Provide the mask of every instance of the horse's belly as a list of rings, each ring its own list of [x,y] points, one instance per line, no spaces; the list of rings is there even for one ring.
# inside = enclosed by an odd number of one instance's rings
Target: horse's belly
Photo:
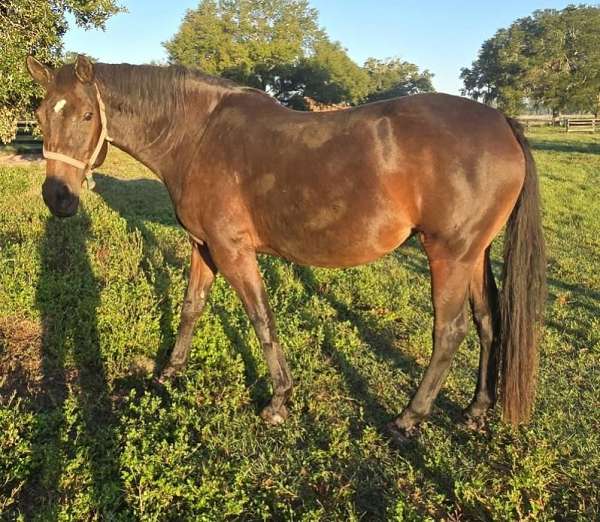
[[[318,163],[316,159],[298,174],[291,168],[282,168],[277,175],[265,175],[257,177],[253,184],[248,206],[265,250],[306,265],[336,267],[359,265],[376,259],[396,248],[409,236],[414,227],[411,199],[412,192],[405,173],[400,171],[394,175],[378,175],[377,165],[365,152],[363,160],[358,151],[352,168],[342,168],[344,164],[342,160],[318,169],[313,165]]]
[[[361,218],[359,217],[330,222],[334,217],[318,214],[302,223],[280,229],[280,233],[272,234],[264,250],[304,265],[327,267],[344,267],[360,265],[377,259],[393,250],[401,244],[412,234],[413,226],[400,215],[379,215]]]

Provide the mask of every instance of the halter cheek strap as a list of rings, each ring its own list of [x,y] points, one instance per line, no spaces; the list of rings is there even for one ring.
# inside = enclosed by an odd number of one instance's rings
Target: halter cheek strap
[[[54,151],[50,151],[43,147],[43,154],[44,158],[62,162],[84,171],[85,179],[87,180],[89,188],[93,188],[93,181],[91,175],[92,169],[101,151],[105,141],[113,141],[108,135],[107,126],[107,122],[105,106],[102,100],[97,84],[94,84],[96,91],[96,95],[98,103],[101,125],[101,131],[95,148],[87,163],[67,155]]]

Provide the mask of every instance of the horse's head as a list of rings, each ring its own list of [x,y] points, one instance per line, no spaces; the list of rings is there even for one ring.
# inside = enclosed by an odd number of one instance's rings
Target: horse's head
[[[102,163],[105,157],[107,148],[106,121],[103,104],[95,80],[94,65],[86,58],[79,55],[75,64],[56,69],[46,66],[30,56],[27,59],[27,66],[32,78],[46,90],[46,96],[36,112],[37,118],[44,136],[44,155],[47,159],[46,176],[42,190],[44,201],[53,214],[59,217],[67,217],[76,214],[82,184],[92,168]]]

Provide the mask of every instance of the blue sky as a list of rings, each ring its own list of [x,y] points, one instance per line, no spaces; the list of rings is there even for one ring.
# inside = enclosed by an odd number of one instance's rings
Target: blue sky
[[[320,22],[332,39],[340,41],[348,50],[350,56],[361,65],[367,57],[384,58],[398,56],[435,73],[434,84],[438,91],[458,94],[461,84],[459,78],[460,68],[472,63],[482,42],[493,35],[498,28],[507,26],[517,18],[529,15],[536,9],[551,8],[562,9],[571,2],[549,0],[541,1],[525,0],[475,1],[407,0],[403,1],[381,0],[362,1],[358,0],[312,0],[311,5],[318,9]],[[72,24],[65,38],[65,49],[87,53],[105,62],[143,63],[152,60],[164,60],[166,56],[162,43],[176,32],[187,9],[196,7],[200,0],[120,0],[129,12],[114,16],[108,23],[105,31],[85,31]]]

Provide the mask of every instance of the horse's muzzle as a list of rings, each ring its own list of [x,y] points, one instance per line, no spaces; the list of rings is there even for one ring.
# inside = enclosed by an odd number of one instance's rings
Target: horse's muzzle
[[[79,197],[73,194],[67,185],[62,181],[54,177],[50,177],[45,180],[42,187],[42,194],[45,203],[54,216],[63,218],[73,216],[77,210],[79,201]]]

